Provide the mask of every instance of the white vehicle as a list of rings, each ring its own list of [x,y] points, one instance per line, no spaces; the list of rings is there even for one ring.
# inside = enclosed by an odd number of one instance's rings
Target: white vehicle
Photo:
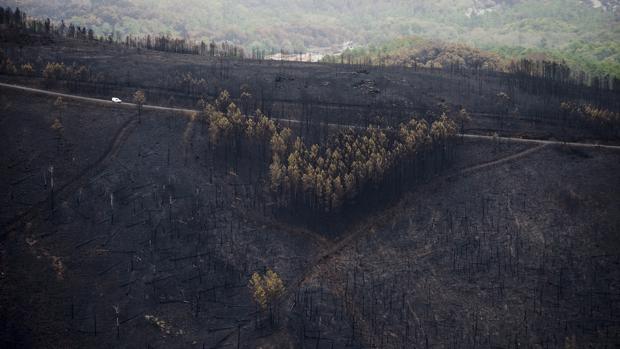
[[[120,103],[118,104],[122,103],[122,100],[116,97],[112,97],[112,102],[116,103]]]

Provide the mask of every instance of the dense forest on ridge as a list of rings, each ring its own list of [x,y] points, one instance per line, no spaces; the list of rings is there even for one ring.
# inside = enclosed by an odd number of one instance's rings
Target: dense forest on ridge
[[[251,0],[215,1],[188,0],[181,7],[176,1],[114,0],[109,1],[81,0],[62,1],[8,0],[6,6],[19,6],[32,15],[66,21],[93,28],[97,34],[144,35],[168,34],[172,36],[201,41],[227,41],[244,47],[248,53],[251,49],[296,51],[300,52],[320,48],[329,53],[339,52],[343,47],[362,47],[389,52],[403,44],[402,37],[415,36],[447,42],[456,42],[495,52],[508,59],[532,58],[565,61],[575,69],[599,75],[620,75],[620,27],[618,23],[618,1],[564,0],[537,1],[529,0],[446,0],[429,2],[423,1],[384,0],[380,1]]]

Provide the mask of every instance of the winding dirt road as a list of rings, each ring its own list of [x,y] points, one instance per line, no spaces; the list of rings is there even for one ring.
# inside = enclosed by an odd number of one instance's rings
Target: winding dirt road
[[[465,138],[472,139],[497,140],[503,142],[510,142],[536,144],[553,144],[584,148],[592,148],[616,150],[620,150],[620,146],[592,143],[570,142],[566,142],[550,140],[532,139],[528,139],[512,137],[498,137],[482,135],[467,134],[460,135]],[[114,105],[125,108],[136,108],[136,104],[125,102],[119,104],[115,103],[110,100],[106,100],[52,91],[5,83],[0,83],[0,88],[8,88],[28,92],[60,97],[94,103]],[[182,108],[178,108],[150,105],[143,105],[143,110],[169,111],[189,114],[198,112],[198,110]],[[354,125],[348,125],[328,123],[327,126],[337,128],[347,127],[354,128],[360,128],[360,126]],[[274,118],[271,119],[284,123],[286,122],[293,123],[299,123],[302,121]]]

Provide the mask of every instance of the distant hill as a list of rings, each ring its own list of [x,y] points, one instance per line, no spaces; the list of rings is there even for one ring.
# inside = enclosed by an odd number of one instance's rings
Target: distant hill
[[[620,5],[618,0],[441,0],[434,1],[408,0],[344,0],[340,1],[292,0],[155,0],[51,0],[43,2],[36,0],[5,0],[7,6],[20,6],[34,16],[62,19],[91,27],[99,34],[158,34],[163,33],[200,40],[230,41],[248,48],[283,49],[291,51],[303,51],[314,48],[339,47],[345,42],[352,42],[354,46],[379,45],[398,38],[412,35],[449,42],[465,43],[481,49],[494,51],[505,57],[543,56],[565,60],[573,66],[592,73],[620,76]]]
[[[467,45],[455,43],[449,43],[426,39],[416,36],[410,36],[388,41],[378,46],[372,45],[364,47],[350,48],[337,55],[326,55],[322,60],[328,63],[335,63],[340,62],[358,64],[391,65],[420,66],[430,68],[441,68],[451,66],[456,66],[471,69],[481,69],[502,70],[508,66],[509,61],[502,58],[499,54],[477,49]]]

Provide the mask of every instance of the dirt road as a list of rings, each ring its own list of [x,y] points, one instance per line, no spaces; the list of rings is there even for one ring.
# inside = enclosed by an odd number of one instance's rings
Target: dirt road
[[[482,135],[467,134],[460,135],[465,138],[473,139],[496,140],[502,142],[510,142],[536,144],[553,144],[583,148],[592,148],[616,150],[620,150],[620,146],[599,144],[595,143],[567,142],[537,139],[528,139],[512,137],[498,137]],[[0,83],[0,88],[6,88],[19,90],[32,93],[36,93],[95,103],[104,104],[110,104],[125,108],[136,108],[136,104],[124,102],[119,104],[115,103],[110,100],[106,100],[46,90],[4,83]],[[150,105],[143,105],[143,110],[149,110],[170,111],[189,114],[198,112],[198,110]],[[353,125],[333,124],[327,126],[339,128],[344,127],[359,128],[360,126]],[[296,120],[292,120],[273,118],[272,119],[281,122],[299,123],[300,121]]]

